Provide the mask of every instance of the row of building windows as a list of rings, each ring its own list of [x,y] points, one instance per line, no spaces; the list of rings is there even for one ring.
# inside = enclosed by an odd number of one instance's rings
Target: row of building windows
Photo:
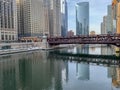
[[[1,40],[15,40],[15,36],[13,35],[1,35]]]
[[[14,28],[14,18],[13,14],[14,16],[13,12],[14,14],[13,9],[13,2],[6,2],[0,1],[0,19],[1,23],[0,21],[1,26],[0,24],[1,28]]]

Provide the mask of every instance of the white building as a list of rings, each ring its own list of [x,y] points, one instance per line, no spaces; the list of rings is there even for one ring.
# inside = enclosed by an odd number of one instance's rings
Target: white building
[[[9,42],[7,41],[16,41],[18,39],[18,35],[16,34],[18,34],[17,29],[17,14],[16,1],[14,0],[0,0],[0,39],[1,43],[3,41]]]

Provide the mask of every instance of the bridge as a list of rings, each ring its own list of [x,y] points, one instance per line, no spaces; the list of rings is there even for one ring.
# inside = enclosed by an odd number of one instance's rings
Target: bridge
[[[118,47],[120,47],[120,34],[102,34],[98,35],[83,35],[68,37],[49,37],[48,36],[47,41],[49,45],[53,45],[68,44],[107,44],[114,45]]]
[[[79,63],[84,62],[84,63],[88,63],[89,64],[90,63],[100,65],[105,65],[110,66],[115,65],[116,66],[120,66],[120,57],[116,57],[115,55],[97,55],[83,54],[78,54],[66,53],[54,52],[50,52],[49,56],[47,57],[49,58],[53,59],[51,58],[57,58],[57,60],[71,61],[75,61]]]

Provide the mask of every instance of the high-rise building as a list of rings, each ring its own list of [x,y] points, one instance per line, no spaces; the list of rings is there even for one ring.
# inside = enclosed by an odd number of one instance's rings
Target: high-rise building
[[[120,14],[120,0],[113,0],[112,5],[113,12],[112,10],[113,14],[113,29],[115,33],[120,34],[120,16],[119,18]]]
[[[18,23],[18,29],[20,38],[22,35],[23,37],[28,36],[43,36],[45,34],[49,34],[49,20],[47,1],[45,0],[16,0],[17,2],[17,7]]]
[[[67,4],[66,0],[61,0],[61,35],[63,36],[67,36],[68,26],[68,11]]]
[[[79,2],[81,3],[77,3],[76,6],[76,35],[85,35],[89,34],[89,2]]]
[[[0,0],[0,41],[16,41],[18,39],[17,30],[17,23],[16,25],[17,21],[17,15],[16,11],[17,13],[16,8],[16,1],[14,0]]]
[[[101,34],[104,34],[103,29],[104,29],[103,24],[103,22],[101,22],[101,27],[100,25],[101,30]]]
[[[113,25],[112,14],[112,7],[113,6],[109,5],[107,7],[107,33],[111,34],[114,33],[113,29]]]
[[[50,6],[49,13],[49,18],[50,32],[50,36],[61,36],[61,4],[60,0],[50,0],[50,3],[49,8]]]
[[[103,18],[103,22],[101,24],[101,34],[107,34],[107,16],[104,16]]]

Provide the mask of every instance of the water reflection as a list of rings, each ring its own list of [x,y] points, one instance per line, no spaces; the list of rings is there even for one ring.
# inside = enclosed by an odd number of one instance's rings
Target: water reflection
[[[68,60],[64,60],[64,58],[59,58],[54,56],[54,55],[47,51],[37,51],[39,52],[34,52],[28,53],[18,54],[0,57],[0,90],[90,90],[91,87],[91,90],[108,90],[113,89],[117,90],[117,88],[120,89],[120,69],[119,65],[100,66],[96,66],[100,63],[94,64],[80,62],[74,61],[72,62]],[[89,53],[89,50],[91,49],[88,48],[84,50],[77,50],[80,48],[76,48],[75,50],[74,48],[74,53],[83,53],[80,51],[84,51],[84,53]],[[68,52],[68,51],[64,49],[65,50],[60,50],[60,52]],[[100,75],[98,79],[98,73],[102,74]],[[102,85],[103,85],[103,87],[99,86]],[[85,60],[84,58],[81,59]],[[112,84],[112,88],[111,86]]]
[[[47,60],[47,56],[48,52],[34,52],[36,53],[22,54],[2,57],[0,61],[0,90],[52,90],[53,87],[54,89],[55,90],[62,90],[62,82],[67,82],[68,80],[68,63],[66,62]]]
[[[79,80],[89,80],[89,64],[84,64],[80,63],[82,64],[77,63],[76,68],[76,72],[77,74],[76,75]]]
[[[80,80],[89,80],[89,64],[77,63],[76,65],[76,69],[77,73],[76,71],[77,75],[77,78]],[[84,45],[86,46],[78,47],[76,49],[77,52],[75,53],[78,53],[89,54],[89,46],[88,45]]]

